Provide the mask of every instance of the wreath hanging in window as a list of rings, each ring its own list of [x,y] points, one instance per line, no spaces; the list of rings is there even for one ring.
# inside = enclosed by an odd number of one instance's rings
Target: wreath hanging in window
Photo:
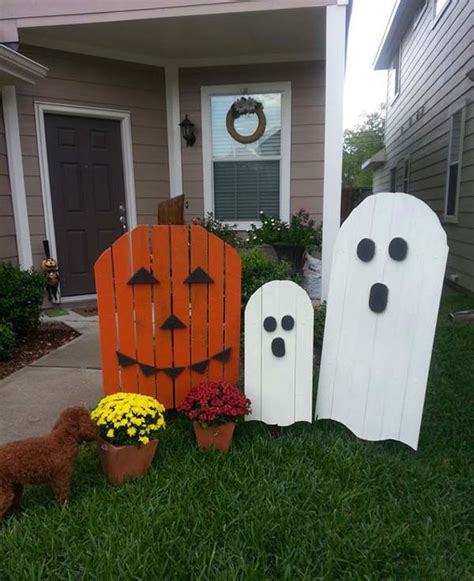
[[[263,136],[266,128],[266,117],[263,110],[263,104],[251,97],[239,97],[232,105],[227,113],[226,120],[226,125],[228,133],[232,136],[232,138],[240,143],[245,144],[253,143]],[[235,128],[235,120],[242,116],[250,115],[253,114],[257,115],[258,121],[258,126],[252,135],[240,135]]]

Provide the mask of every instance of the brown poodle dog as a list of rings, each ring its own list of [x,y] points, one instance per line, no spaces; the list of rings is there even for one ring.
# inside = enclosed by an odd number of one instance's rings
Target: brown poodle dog
[[[59,502],[64,503],[68,500],[70,483],[73,470],[73,465],[77,455],[79,446],[82,442],[96,440],[98,436],[96,425],[91,419],[88,411],[82,407],[71,407],[62,412],[51,433],[45,436],[9,443],[0,447],[0,521],[10,507],[19,508],[24,484],[33,484],[50,483],[56,498]]]

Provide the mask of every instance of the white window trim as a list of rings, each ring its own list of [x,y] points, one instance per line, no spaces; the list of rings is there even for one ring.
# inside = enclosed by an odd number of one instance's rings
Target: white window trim
[[[399,96],[401,92],[401,78],[402,50],[402,46],[400,42],[400,45],[398,49],[398,90],[395,84],[395,88],[396,90],[395,92],[393,96],[392,98],[391,96],[390,106],[392,106],[395,102]],[[392,62],[393,64],[393,59]]]
[[[405,193],[409,193],[410,186],[411,172],[411,159],[410,155],[407,155],[403,160],[403,166],[402,187],[402,191]],[[405,167],[408,162],[408,174],[406,180],[405,179]],[[406,192],[403,188],[405,180],[407,183],[407,185]]]
[[[92,117],[118,120],[120,121],[124,182],[128,229],[130,230],[137,225],[135,184],[132,145],[130,113],[128,111],[71,105],[49,102],[35,101],[35,116],[41,184],[45,221],[46,237],[49,241],[52,256],[57,257],[57,249],[52,204],[45,126],[45,114],[54,113],[73,116]]]
[[[416,29],[423,17],[431,0],[426,0],[422,10],[421,11],[418,15],[413,24],[413,29]]]
[[[203,182],[204,194],[204,215],[210,212],[214,213],[214,197],[212,151],[211,116],[211,96],[241,94],[245,88],[249,93],[256,94],[282,92],[281,117],[280,190],[280,220],[289,221],[290,213],[290,182],[291,160],[291,82],[281,82],[279,83],[258,83],[205,86],[201,87],[201,103]],[[246,230],[250,229],[252,224],[259,225],[259,221],[227,221],[228,224],[236,224],[239,229]]]
[[[432,0],[432,7],[433,21],[432,28],[434,28],[445,12],[450,4],[451,4],[451,0],[448,0],[437,15],[436,14],[436,0]]]
[[[450,116],[449,142],[446,175],[445,197],[444,204],[444,222],[449,223],[458,223],[458,215],[460,190],[462,171],[463,151],[465,131],[466,111],[466,107],[464,106],[453,111]],[[452,134],[453,129],[454,115],[459,112],[461,112],[461,120],[460,143],[458,162],[458,171],[456,188],[455,207],[455,213],[452,215],[448,215],[447,212],[449,188],[449,171],[451,164]]]

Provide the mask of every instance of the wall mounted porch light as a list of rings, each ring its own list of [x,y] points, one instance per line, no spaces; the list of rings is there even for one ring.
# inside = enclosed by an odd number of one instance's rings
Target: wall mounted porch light
[[[196,140],[195,132],[194,131],[195,125],[191,122],[186,114],[184,119],[179,125],[181,129],[181,133],[187,147],[191,147],[195,144]]]

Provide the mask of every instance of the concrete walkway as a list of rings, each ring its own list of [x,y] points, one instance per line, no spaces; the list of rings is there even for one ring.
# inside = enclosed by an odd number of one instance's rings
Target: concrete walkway
[[[0,444],[10,441],[43,434],[50,430],[62,410],[67,407],[77,405],[95,406],[98,400],[102,397],[101,384],[100,355],[97,317],[84,317],[69,310],[68,315],[52,318],[44,317],[45,323],[63,321],[80,332],[81,336],[4,379],[0,381]]]

